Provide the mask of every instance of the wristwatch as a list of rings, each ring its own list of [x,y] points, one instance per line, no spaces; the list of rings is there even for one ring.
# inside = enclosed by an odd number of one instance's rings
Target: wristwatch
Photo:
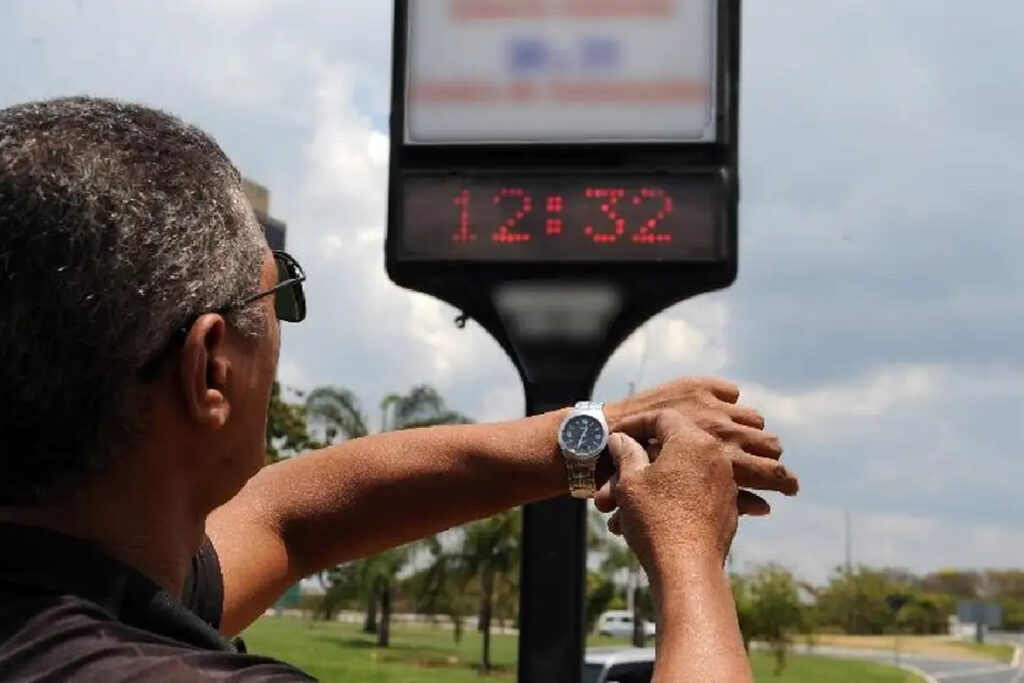
[[[577,403],[567,417],[563,420],[558,433],[558,442],[567,467],[570,493],[575,498],[592,498],[596,492],[595,474],[597,461],[606,448],[609,434],[609,429],[603,408],[603,403],[586,401]]]

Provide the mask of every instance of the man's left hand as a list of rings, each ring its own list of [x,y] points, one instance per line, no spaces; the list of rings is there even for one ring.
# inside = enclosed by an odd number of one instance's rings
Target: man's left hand
[[[621,431],[639,416],[667,409],[677,411],[712,436],[740,447],[733,458],[733,470],[737,485],[753,489],[777,491],[789,495],[795,495],[800,487],[796,478],[780,461],[783,450],[779,437],[765,430],[765,420],[756,410],[738,404],[740,390],[735,384],[716,378],[688,378],[674,381],[637,394],[624,400],[607,404],[605,409],[611,432]],[[610,464],[602,460],[598,474],[600,483],[604,484],[595,499],[595,505],[604,512],[614,511],[615,503],[606,480],[613,475]],[[747,514],[768,514],[767,503],[742,511]],[[649,444],[652,459],[657,457],[658,444]]]

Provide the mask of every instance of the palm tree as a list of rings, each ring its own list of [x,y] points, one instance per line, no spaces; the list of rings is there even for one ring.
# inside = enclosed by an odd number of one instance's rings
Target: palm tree
[[[614,579],[625,573],[627,585],[626,594],[627,608],[633,615],[634,630],[632,639],[635,646],[642,647],[646,645],[646,636],[640,607],[637,597],[642,584],[643,571],[638,559],[629,547],[619,539],[611,535],[607,529],[605,518],[595,508],[590,507],[587,522],[588,550],[602,554],[601,573]]]
[[[515,590],[520,558],[520,514],[514,510],[502,513],[494,517],[469,524],[462,528],[457,547],[446,550],[439,541],[431,546],[433,561],[427,570],[423,585],[429,605],[432,596],[467,592],[472,586],[479,590],[479,629],[483,635],[481,666],[484,671],[492,669],[490,654],[491,626],[498,596]]]
[[[293,404],[282,398],[282,386],[276,380],[273,385],[268,411],[266,447],[266,462],[270,464],[283,458],[292,456],[304,450],[315,448],[320,445],[308,435],[306,407],[301,404]],[[304,395],[299,391],[288,388],[300,398]]]
[[[433,560],[431,565],[418,572],[409,580],[409,588],[416,597],[416,609],[421,613],[433,616],[440,615],[448,617],[453,627],[453,638],[456,644],[461,642],[465,617],[473,608],[473,598],[460,586],[459,566],[455,563],[437,561],[446,551],[440,538],[453,532],[446,533],[423,540],[423,547]]]
[[[364,632],[378,634],[378,647],[387,647],[389,643],[391,604],[397,575],[407,564],[412,553],[411,546],[387,551],[352,563],[343,572],[328,573],[329,595],[335,584],[329,577],[343,579],[337,586],[337,593],[350,593],[353,589],[366,596],[367,604]],[[327,443],[362,438],[369,434],[369,422],[355,394],[347,389],[335,387],[322,387],[311,392],[306,401],[305,407],[310,430],[321,434]],[[406,394],[390,394],[381,401],[381,432],[446,424],[463,424],[471,422],[467,417],[446,407],[443,399],[433,387],[424,385],[415,387]]]
[[[322,433],[326,442],[333,443],[339,440],[348,440],[361,438],[368,435],[367,422],[359,402],[354,393],[346,389],[333,387],[323,387],[314,390],[307,398],[305,406],[311,431],[317,430]]]
[[[392,394],[385,397],[381,402],[380,407],[382,416],[381,431],[418,428],[449,424],[467,424],[472,421],[460,413],[448,409],[439,393],[433,388],[427,385],[422,385],[413,388],[407,395]]]

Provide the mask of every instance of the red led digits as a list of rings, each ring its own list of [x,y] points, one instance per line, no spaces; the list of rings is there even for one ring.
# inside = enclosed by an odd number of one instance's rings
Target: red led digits
[[[457,231],[453,234],[453,241],[458,242],[467,242],[476,240],[476,235],[470,231],[469,198],[470,194],[468,190],[462,190],[460,194],[454,198],[453,202],[455,206],[459,208],[459,222]]]
[[[493,204],[501,205],[507,197],[519,201],[519,206],[515,213],[492,234],[492,241],[500,243],[516,243],[529,241],[532,237],[527,233],[514,231],[514,229],[524,217],[532,211],[532,197],[521,188],[502,188],[493,198]]]
[[[618,201],[626,195],[626,190],[622,188],[597,188],[587,187],[584,192],[585,197],[602,200],[601,209],[613,224],[612,232],[601,232],[595,229],[593,225],[587,225],[584,231],[596,244],[609,244],[614,243],[625,234],[625,220],[617,214],[616,207]]]
[[[563,220],[559,217],[551,216],[551,214],[561,214],[563,207],[563,197],[560,195],[549,195],[546,202],[546,208],[549,215],[546,224],[546,233],[549,235],[561,235],[563,228]]]
[[[540,184],[529,189],[514,186],[492,187],[488,193],[492,201],[491,214],[495,223],[490,241],[496,245],[535,243],[533,232],[559,243],[570,226],[572,235],[568,239],[577,240],[575,230],[581,230],[587,242],[598,245],[621,245],[611,251],[626,249],[625,244],[644,245],[666,244],[673,242],[671,215],[674,211],[674,202],[665,187],[584,187],[568,196],[559,191],[544,190]],[[454,242],[467,244],[476,241],[480,235],[474,230],[473,218],[478,212],[471,208],[472,190],[466,187],[451,199],[457,209],[458,219],[452,238]],[[530,216],[535,209],[544,212],[535,228]],[[534,207],[534,192],[539,197]]]
[[[634,243],[649,244],[671,242],[672,236],[666,233],[655,233],[656,228],[673,209],[672,199],[665,192],[663,188],[644,188],[635,194],[632,200],[634,205],[641,206],[652,200],[656,200],[660,207],[656,214],[641,224],[638,231],[631,236]]]

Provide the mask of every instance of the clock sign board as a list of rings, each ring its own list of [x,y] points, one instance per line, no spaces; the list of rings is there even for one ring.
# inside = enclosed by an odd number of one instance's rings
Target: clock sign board
[[[740,0],[395,0],[390,164],[386,264],[389,277],[400,286],[437,297],[461,311],[460,325],[471,319],[487,330],[509,355],[523,380],[528,413],[534,414],[589,399],[598,374],[616,347],[652,316],[689,297],[729,286],[737,275],[738,147]],[[534,683],[579,680],[583,646],[584,506],[568,497],[525,507],[521,585],[520,680]]]
[[[670,262],[713,262],[724,257],[724,217],[721,210],[723,188],[714,176],[665,178],[652,181],[623,174],[597,178],[535,173],[522,175],[509,174],[498,177],[412,177],[404,184],[402,258],[409,260],[509,263],[567,262],[578,263],[665,261]]]
[[[715,141],[716,0],[454,0],[437,2],[412,2],[408,19],[408,44],[405,142],[417,144],[440,144],[681,141],[706,142]]]

